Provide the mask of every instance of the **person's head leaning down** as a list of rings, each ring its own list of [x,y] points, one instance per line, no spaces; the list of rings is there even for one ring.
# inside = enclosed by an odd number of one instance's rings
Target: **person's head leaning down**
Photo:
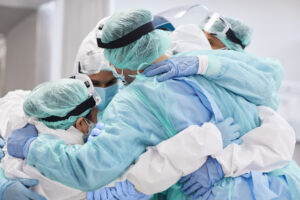
[[[253,31],[249,26],[237,19],[235,19],[228,17],[220,17],[212,23],[209,21],[205,24],[204,25],[203,30],[208,40],[211,45],[212,49],[225,49],[237,51],[242,51],[250,44],[252,36]],[[230,27],[232,33],[228,35],[219,32],[222,32],[226,26],[227,23]],[[207,24],[210,24],[209,28],[207,28]]]
[[[37,86],[27,97],[23,105],[23,109],[26,115],[36,118],[49,128],[56,129],[62,129],[66,130],[73,126],[81,132],[85,134],[89,133],[93,125],[93,124],[97,123],[97,110],[95,107],[96,102],[93,98],[89,93],[87,88],[83,82],[84,81],[73,79],[61,79],[56,81],[43,83]]]
[[[119,90],[119,83],[117,78],[113,75],[112,71],[113,67],[109,66],[109,62],[105,59],[104,54],[104,49],[98,47],[95,35],[99,31],[99,27],[102,27],[106,21],[108,17],[106,17],[99,21],[95,28],[85,37],[80,46],[78,50],[74,67],[74,74],[85,74],[89,76],[96,91],[101,98],[101,102],[97,106],[97,108],[100,112],[97,114],[101,115],[107,106],[114,96]]]
[[[131,83],[135,78],[131,76],[143,71],[147,67],[153,63],[159,62],[168,58],[165,54],[165,51],[170,47],[170,40],[168,32],[161,30],[154,30],[152,23],[152,15],[150,11],[142,9],[133,10],[116,13],[107,20],[102,30],[101,42],[104,49],[104,54],[111,64],[114,65],[118,74],[123,74],[127,82]]]

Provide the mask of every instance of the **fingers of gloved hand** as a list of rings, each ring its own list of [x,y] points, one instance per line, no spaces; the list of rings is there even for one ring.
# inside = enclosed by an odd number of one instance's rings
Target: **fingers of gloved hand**
[[[107,191],[107,199],[110,200],[115,199],[112,193],[112,188],[108,188]]]
[[[167,73],[171,70],[170,69],[169,65],[162,65],[156,68],[151,71],[149,71],[146,73],[144,74],[148,77],[149,77],[165,73]]]
[[[23,192],[24,196],[28,197],[28,199],[33,200],[46,200],[46,198],[39,194],[38,194],[35,192],[29,189],[25,188],[22,192]]]
[[[115,186],[117,197],[118,195],[118,198],[122,197],[124,193],[123,191],[121,182],[117,182]]]
[[[125,182],[126,186],[126,191],[127,189],[128,194],[137,194],[138,193],[135,189],[133,185],[131,183],[131,181],[130,183],[127,179]]]
[[[179,180],[179,183],[183,184],[184,183],[190,179],[192,175],[193,174],[188,174],[190,175],[187,175],[183,177]]]
[[[206,191],[205,192],[201,194],[196,192],[193,196],[194,199],[201,200],[206,200],[211,199],[212,192],[212,188],[206,188]]]
[[[118,196],[117,191],[115,187],[114,187],[112,188],[111,189],[111,193],[112,195],[115,199],[119,199],[119,194]]]
[[[232,132],[234,133],[230,134],[230,140],[232,141],[237,139],[240,138],[241,135],[240,132]]]
[[[90,134],[90,135],[97,136],[101,133],[101,130],[97,128],[94,128],[94,130],[93,128]]]
[[[18,181],[24,185],[24,186],[29,187],[33,187],[37,185],[38,185],[39,181],[36,179],[30,179],[22,178],[20,179],[16,179],[16,181]]]
[[[108,193],[107,189],[109,188],[103,188],[99,190],[99,194],[100,198],[96,198],[96,200],[98,199],[99,200],[107,200],[108,198]]]
[[[168,61],[166,60],[159,62],[155,64],[151,65],[145,69],[143,73],[144,75],[149,77],[150,76],[157,75],[153,73],[154,72],[152,71],[162,67],[163,66],[168,65]]]
[[[35,126],[31,124],[26,124],[26,125],[25,127],[21,129],[17,129],[16,131],[21,134],[27,133],[26,134],[26,135],[31,136],[38,136],[38,132]]]
[[[234,123],[234,119],[230,117],[228,119],[227,117],[224,121],[224,124],[228,125],[228,126],[233,124]]]
[[[168,72],[163,74],[157,77],[157,80],[160,82],[162,82],[173,78],[177,75],[172,71],[170,71]]]
[[[121,182],[122,191],[124,196],[128,196],[127,184],[125,180],[124,182]]]
[[[239,145],[243,143],[243,140],[241,139],[236,139],[238,140],[235,140],[232,142]]]
[[[189,179],[189,181],[185,182],[181,189],[181,191],[185,191],[195,184],[197,183],[195,179],[194,178],[190,178],[192,179]]]
[[[202,187],[203,186],[199,183],[196,183],[192,185],[184,190],[183,191],[185,195],[190,195],[197,191],[198,189],[199,191]]]
[[[104,128],[105,124],[101,122],[98,122],[95,127],[98,129],[102,130]]]
[[[234,132],[238,132],[240,130],[240,126],[238,124],[234,124],[230,126],[231,131]]]
[[[201,188],[196,191],[195,192],[193,195],[193,199],[197,199],[204,194],[210,189],[208,188],[203,187]]]

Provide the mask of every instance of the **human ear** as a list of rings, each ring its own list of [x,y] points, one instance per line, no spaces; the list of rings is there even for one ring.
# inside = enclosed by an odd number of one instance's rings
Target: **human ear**
[[[79,117],[81,118],[78,118],[75,124],[75,128],[79,130],[81,132],[85,134],[89,133],[88,132],[88,125],[85,121],[83,117]]]

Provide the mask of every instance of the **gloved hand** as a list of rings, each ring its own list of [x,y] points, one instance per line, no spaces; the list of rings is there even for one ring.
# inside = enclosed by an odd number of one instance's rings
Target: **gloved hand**
[[[111,191],[112,189],[116,189],[115,188],[107,187],[103,188],[102,188],[92,192],[87,192],[87,200],[116,200],[118,199],[114,197]]]
[[[157,79],[160,82],[177,77],[184,77],[197,74],[199,70],[199,60],[197,56],[179,56],[177,57],[173,57],[169,59],[152,65],[148,67],[144,70],[143,74],[148,77],[159,75]]]
[[[224,177],[224,173],[221,166],[216,159],[213,158],[209,156],[207,160],[203,166],[191,174],[188,175],[182,178],[180,181],[183,185],[181,189],[184,194],[188,196],[189,195],[193,195],[194,199],[198,199],[196,197],[200,196],[207,192],[214,184],[215,183],[220,180]]]
[[[2,150],[5,145],[5,143],[6,143],[4,139],[0,136],[0,161],[5,155],[5,154],[3,150]]]
[[[193,195],[193,198],[199,200],[203,200],[216,199],[213,192],[214,187],[212,187],[208,189],[204,194],[200,195],[197,193],[199,193],[198,191],[194,193],[196,194]]]
[[[14,157],[20,158],[24,158],[27,157],[30,145],[37,137],[38,136],[38,132],[34,125],[30,125],[32,124],[27,124],[24,128],[18,129],[13,131],[9,137],[7,143],[7,148],[8,154]]]
[[[228,118],[223,121],[218,123],[216,123],[216,125],[220,131],[222,135],[223,144],[223,148],[224,148],[228,145],[233,142],[237,144],[241,144],[243,141],[240,139],[239,139],[241,135],[240,134],[239,132],[238,132],[240,128],[239,125],[235,124],[233,119],[232,118]]]
[[[96,125],[96,126],[91,132],[87,140],[88,141],[92,140],[93,138],[99,135],[104,127],[104,124],[102,122],[98,122]]]
[[[111,191],[113,195],[113,196],[120,200],[146,200],[150,198],[151,198],[152,195],[147,195],[139,192],[135,190],[134,186],[127,180],[123,182],[117,182],[116,185]]]
[[[38,184],[38,180],[34,179],[8,179],[2,178],[0,181],[0,199],[3,200],[45,200],[47,199],[40,195],[29,189],[29,187],[33,187],[37,185]]]

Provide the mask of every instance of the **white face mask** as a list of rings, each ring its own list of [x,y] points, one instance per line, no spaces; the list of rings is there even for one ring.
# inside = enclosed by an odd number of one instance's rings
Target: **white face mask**
[[[196,25],[192,24],[187,24],[185,25],[179,26],[175,31],[170,34],[171,42],[171,47],[170,49],[173,53],[174,54],[196,50],[211,50],[211,46],[203,31]]]
[[[87,118],[83,118],[86,123],[88,126],[88,134],[84,134],[83,137],[84,142],[86,142],[88,137],[89,137],[89,136],[91,132],[96,126],[97,125],[88,119]]]
[[[122,81],[124,85],[127,85],[128,84],[126,80],[125,81],[125,77],[123,73],[123,68],[121,74],[118,74],[116,70],[114,70],[116,69],[112,70],[112,72],[115,78],[116,78]]]

